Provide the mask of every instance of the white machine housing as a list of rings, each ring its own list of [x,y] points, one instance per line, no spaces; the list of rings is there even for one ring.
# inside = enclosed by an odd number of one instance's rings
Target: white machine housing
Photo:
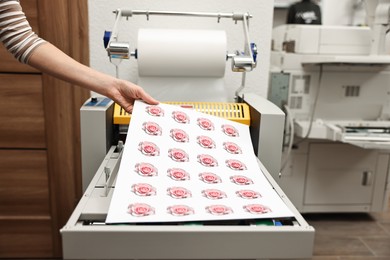
[[[233,69],[242,72],[242,85],[237,91],[237,101],[247,103],[250,109],[250,130],[254,151],[258,155],[260,167],[270,184],[295,216],[289,218],[243,221],[239,220],[216,222],[134,224],[120,225],[106,225],[105,221],[115,185],[116,178],[122,155],[122,142],[118,141],[123,133],[121,129],[126,127],[113,124],[113,102],[107,98],[98,97],[87,101],[81,109],[81,134],[84,194],[69,220],[61,231],[63,244],[64,259],[272,259],[310,258],[313,252],[314,230],[303,218],[276,183],[271,176],[279,173],[285,114],[276,106],[266,99],[250,93],[242,94],[241,90],[245,85],[245,73],[255,67],[253,45],[249,46],[247,24],[248,14],[233,14],[225,16],[243,21],[245,37],[245,51],[249,55],[233,54]],[[129,54],[127,46],[115,41],[115,29],[108,45],[109,55],[112,60],[125,59]],[[118,22],[121,16],[130,16],[134,14],[181,15],[181,13],[172,12],[128,11],[116,11]],[[183,15],[207,17],[223,18],[225,14],[215,13],[184,13]]]
[[[88,100],[81,109],[81,131],[83,151],[91,154],[100,159],[101,165],[97,164],[96,158],[85,157],[83,163],[89,163],[91,167],[98,167],[94,176],[78,205],[67,223],[61,231],[63,244],[63,253],[64,259],[273,259],[310,258],[313,252],[314,230],[303,218],[276,183],[265,166],[259,161],[260,167],[270,184],[288,207],[294,212],[294,217],[289,218],[246,221],[230,221],[218,223],[198,223],[172,223],[152,224],[106,225],[105,221],[115,185],[116,178],[122,154],[121,145],[106,146],[114,143],[120,133],[112,124],[112,110],[113,102],[107,98],[99,98],[92,102]],[[264,153],[272,154],[281,149],[284,123],[284,115],[282,111],[269,101],[255,95],[248,94],[244,101],[250,106],[251,120],[251,136],[253,140],[254,148],[264,147]],[[280,161],[265,157],[264,159],[271,168],[280,166]],[[274,225],[279,222],[283,225]]]
[[[390,84],[390,55],[371,54],[371,29],[366,27],[321,26],[314,25],[284,25],[274,29],[273,36],[273,50],[271,54],[271,67],[269,99],[290,114],[294,124],[286,123],[285,145],[293,149],[286,148],[284,154],[285,166],[277,181],[300,212],[364,212],[381,211],[386,207],[389,195],[390,121]]]

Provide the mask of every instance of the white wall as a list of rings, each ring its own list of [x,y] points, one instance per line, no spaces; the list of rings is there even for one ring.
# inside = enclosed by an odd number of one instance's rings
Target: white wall
[[[111,30],[114,22],[115,16],[112,11],[118,8],[127,9],[162,10],[185,11],[220,12],[249,12],[254,16],[250,23],[250,32],[251,40],[257,44],[259,51],[259,60],[257,68],[247,76],[247,90],[266,97],[268,82],[271,32],[273,15],[273,0],[246,0],[242,1],[232,0],[129,0],[112,0],[108,1],[98,0],[89,0],[90,66],[98,70],[115,76],[115,67],[109,62],[106,51],[103,46],[103,34],[104,30]],[[123,41],[129,41],[133,50],[135,48],[137,28],[148,27],[158,28],[162,27],[177,28],[195,28],[226,29],[228,37],[228,50],[243,49],[243,32],[241,23],[235,24],[231,19],[222,19],[219,25],[215,19],[164,17],[151,16],[148,23],[145,16],[135,16],[127,21],[123,20],[120,35]],[[123,61],[120,67],[120,78],[136,82],[138,77],[137,70],[137,62],[133,59]],[[229,91],[233,94],[236,89],[240,86],[241,78],[241,74],[231,72],[229,60],[226,67],[225,83]]]
[[[323,0],[321,5],[323,16],[323,25],[361,25],[365,24],[365,11],[363,2],[360,0],[342,0],[344,1],[336,0]]]
[[[365,24],[365,12],[364,5],[362,0],[322,0],[318,3],[321,7],[323,25],[360,25]],[[287,8],[276,8],[274,14],[274,27],[285,23],[287,15]],[[294,2],[298,2],[301,0],[297,0]]]

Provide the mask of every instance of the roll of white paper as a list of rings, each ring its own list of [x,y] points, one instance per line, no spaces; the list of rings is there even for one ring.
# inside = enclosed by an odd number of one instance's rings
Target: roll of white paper
[[[207,30],[180,30],[158,29],[140,29],[138,33],[138,43],[137,48],[139,76],[192,76],[215,77],[223,77],[225,71],[227,43],[225,31]]]

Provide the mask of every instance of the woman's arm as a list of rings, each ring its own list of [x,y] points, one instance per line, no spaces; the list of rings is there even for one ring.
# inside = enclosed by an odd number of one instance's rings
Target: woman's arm
[[[149,95],[140,87],[128,81],[118,79],[92,69],[76,61],[51,44],[38,37],[32,30],[18,1],[12,0],[0,0],[0,40],[11,54],[20,61],[28,64],[41,71],[50,75],[96,92],[106,96],[112,99],[124,108],[128,112],[132,111],[134,100],[141,99],[150,104],[157,104],[158,102]]]
[[[128,112],[132,111],[134,100],[139,99],[151,104],[157,104],[158,102],[149,95],[139,86],[127,81],[118,79],[103,73],[99,72],[79,63],[67,55],[50,43],[46,43],[37,47],[31,55],[28,61],[28,64],[41,71],[55,77],[104,95],[112,99]]]

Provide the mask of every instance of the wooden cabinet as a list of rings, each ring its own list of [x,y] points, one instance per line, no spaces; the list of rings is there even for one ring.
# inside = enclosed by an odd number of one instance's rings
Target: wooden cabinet
[[[0,166],[0,258],[41,257],[53,257],[52,237],[53,236],[50,203],[49,186],[45,134],[45,124],[44,119],[42,75],[30,66],[20,63],[0,45],[0,96],[2,101],[0,104]],[[37,1],[22,1],[23,8],[34,31],[39,32],[37,16]]]
[[[40,73],[27,65],[19,63],[0,45],[0,181],[0,258],[58,258],[62,255],[59,229],[64,225],[81,195],[81,183],[79,117],[79,109],[84,101],[90,96],[88,91]],[[72,57],[84,64],[88,64],[88,33],[87,0],[74,1],[60,0],[21,0],[21,5],[34,31]]]
[[[47,164],[47,156],[45,150],[0,150],[0,162],[1,166],[0,185],[0,210],[2,217],[15,217],[19,218],[28,216],[31,217],[35,216],[42,218],[49,219],[51,214],[50,209]]]
[[[2,101],[0,104],[0,120],[2,123],[0,126],[0,148],[33,148],[46,149],[44,113],[43,104],[42,77],[38,74],[0,74],[0,94]]]
[[[0,177],[0,257],[50,257],[53,255],[52,250],[52,223],[50,207],[47,165],[47,156],[45,150],[10,150],[2,149],[0,152],[0,164],[1,166]]]
[[[29,259],[33,257],[40,259],[53,257],[52,227],[52,223],[51,219],[39,218],[32,219],[28,217],[24,218],[8,218],[0,220],[0,258],[27,258]]]

